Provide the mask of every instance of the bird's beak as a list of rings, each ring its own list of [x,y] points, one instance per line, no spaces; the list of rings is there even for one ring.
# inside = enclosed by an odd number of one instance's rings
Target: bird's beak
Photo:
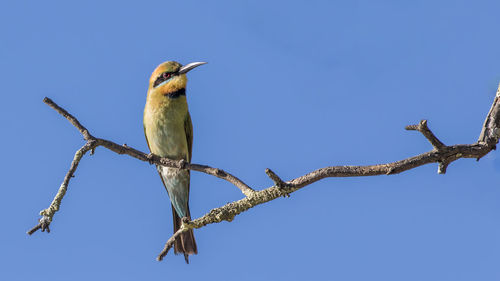
[[[208,63],[206,62],[193,62],[188,64],[187,64],[183,66],[179,69],[178,74],[182,74],[186,73],[191,70],[199,66]]]

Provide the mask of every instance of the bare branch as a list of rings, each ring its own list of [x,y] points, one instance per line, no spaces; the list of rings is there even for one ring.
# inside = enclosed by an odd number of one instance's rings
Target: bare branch
[[[499,140],[500,136],[500,86],[499,84],[494,101],[486,118],[480,135],[477,143],[485,143],[490,146],[495,147]]]
[[[191,222],[185,217],[184,217],[182,221],[182,225],[181,226],[167,241],[165,245],[163,250],[160,253],[157,258],[157,261],[161,261],[167,255],[169,251],[174,245],[175,240],[184,232],[188,231],[188,230],[193,228],[193,226]],[[187,258],[185,262],[188,262]]]
[[[218,168],[214,168],[209,166],[197,164],[190,164],[186,164],[186,168],[190,170],[201,172],[223,179],[230,182],[234,185],[240,189],[245,196],[249,196],[255,191],[234,175],[230,174],[223,170]]]
[[[447,146],[440,141],[427,126],[427,121],[423,120],[417,125],[406,126],[406,130],[415,130],[421,132],[432,145],[434,149],[416,156],[390,163],[364,166],[336,166],[321,168],[287,182],[285,182],[270,169],[266,169],[266,173],[273,181],[275,185],[259,191],[255,191],[238,178],[220,169],[208,166],[188,163],[182,160],[174,160],[146,154],[126,145],[119,145],[110,141],[93,137],[86,128],[82,126],[78,120],[47,97],[44,101],[66,118],[79,130],[87,141],[85,145],[77,151],[70,168],[57,194],[49,208],[41,212],[42,217],[39,224],[27,233],[31,234],[40,229],[50,231],[49,225],[55,212],[59,209],[60,203],[67,189],[68,183],[85,152],[92,151],[99,145],[119,154],[126,154],[140,160],[153,164],[182,169],[187,169],[202,172],[229,181],[239,188],[247,196],[242,199],[211,210],[210,212],[199,218],[189,221],[184,221],[181,227],[167,242],[163,250],[158,257],[158,260],[162,260],[181,233],[194,228],[200,228],[206,225],[223,221],[231,221],[239,214],[253,207],[289,194],[301,188],[328,177],[354,177],[397,174],[430,163],[439,163],[438,173],[445,173],[449,164],[461,158],[474,158],[479,159],[495,148],[500,138],[500,87],[484,123],[481,134],[477,143],[465,145],[457,145]]]
[[[275,173],[270,169],[268,168],[266,168],[265,172],[268,176],[275,184],[276,186],[280,188],[284,188],[289,187],[289,184],[285,182]]]
[[[395,174],[427,164],[432,163],[439,163],[439,168],[438,172],[445,173],[448,165],[455,160],[462,158],[479,158],[485,155],[495,148],[498,141],[497,135],[493,134],[486,136],[483,142],[466,145],[459,145],[447,146],[441,143],[427,127],[425,119],[418,125],[407,126],[406,130],[418,130],[433,144],[434,150],[419,155],[395,162],[384,164],[364,166],[337,166],[322,168],[287,182],[289,188],[285,189],[278,187],[279,183],[281,179],[268,168],[266,172],[276,185],[254,193],[250,196],[214,209],[201,217],[190,222],[190,228],[200,228],[208,224],[217,223],[224,221],[231,222],[236,216],[245,211],[256,206],[273,200],[291,193],[315,182],[328,177],[350,177],[369,176]],[[500,86],[492,107],[486,118],[485,126],[492,124],[489,130],[492,132],[498,132],[500,127],[500,104],[499,100],[500,94]],[[480,141],[483,135],[482,132]]]
[[[184,232],[188,230],[187,228],[183,228],[181,227],[178,231],[173,234],[167,241],[164,247],[164,248],[158,256],[157,259],[157,261],[161,261],[167,255],[169,251],[174,245],[176,239]]]
[[[50,230],[49,226],[55,213],[59,210],[61,202],[67,190],[69,182],[74,176],[76,170],[82,157],[90,150],[95,148],[97,144],[94,140],[90,140],[76,152],[72,162],[70,168],[65,177],[57,193],[49,207],[49,208],[41,211],[40,214],[43,218],[39,219],[39,224],[27,232],[30,236],[32,234],[37,230],[41,228],[42,232],[46,229],[49,234]]]
[[[126,154],[140,160],[154,164],[163,166],[196,171],[208,174],[230,182],[241,190],[244,195],[248,196],[255,191],[237,177],[221,169],[199,164],[193,164],[185,162],[183,159],[179,160],[175,160],[151,154],[147,154],[126,145],[120,145],[111,141],[97,138],[96,139],[98,146],[102,146],[118,154]]]
[[[440,162],[439,161],[438,168],[438,174],[445,174],[447,170],[448,165],[450,164],[449,162],[445,160],[446,161]]]
[[[427,139],[436,150],[439,150],[445,146],[433,133],[428,127],[427,124],[427,120],[421,120],[421,122],[417,125],[410,125],[405,127],[406,130],[415,130],[421,132]]]
[[[85,140],[89,140],[94,138],[89,132],[75,117],[59,106],[49,98],[45,97],[43,101],[45,103],[55,110],[64,117],[73,125],[78,129],[83,136],[84,136]]]
[[[50,229],[49,227],[51,218],[44,216],[43,217],[39,219],[39,224],[34,227],[27,232],[28,235],[31,235],[39,229],[40,229],[43,233],[46,229],[47,233],[50,233]]]

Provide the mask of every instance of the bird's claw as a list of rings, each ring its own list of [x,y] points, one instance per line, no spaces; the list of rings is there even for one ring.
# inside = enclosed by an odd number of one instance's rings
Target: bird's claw
[[[179,159],[178,165],[179,169],[185,169],[187,165],[187,161],[183,159],[181,159],[180,161]]]
[[[150,165],[154,164],[153,159],[154,159],[154,155],[153,153],[149,153],[147,156],[147,161],[148,159],[149,164],[152,164]]]

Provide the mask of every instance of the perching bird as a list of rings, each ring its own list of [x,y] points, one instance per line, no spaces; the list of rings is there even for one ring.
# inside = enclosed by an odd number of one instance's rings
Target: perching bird
[[[187,82],[186,73],[196,67],[206,63],[204,62],[194,62],[183,66],[176,61],[168,61],[159,65],[154,71],[149,81],[149,86],[143,120],[146,139],[151,153],[159,156],[177,160],[183,159],[190,162],[192,155],[193,130],[186,98],[186,86]],[[181,169],[156,166],[170,199],[172,206],[174,233],[181,227],[181,218],[186,217],[190,219],[190,214],[188,201],[189,197],[190,177],[190,171]],[[197,254],[197,248],[193,231],[184,232],[174,243],[174,253],[183,253],[188,264],[188,255]]]

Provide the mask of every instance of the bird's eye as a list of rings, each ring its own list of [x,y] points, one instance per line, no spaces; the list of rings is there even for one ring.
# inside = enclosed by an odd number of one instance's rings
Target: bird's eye
[[[175,73],[170,73],[166,72],[161,74],[160,74],[155,81],[153,85],[153,87],[156,87],[165,81],[171,78],[174,74]]]

